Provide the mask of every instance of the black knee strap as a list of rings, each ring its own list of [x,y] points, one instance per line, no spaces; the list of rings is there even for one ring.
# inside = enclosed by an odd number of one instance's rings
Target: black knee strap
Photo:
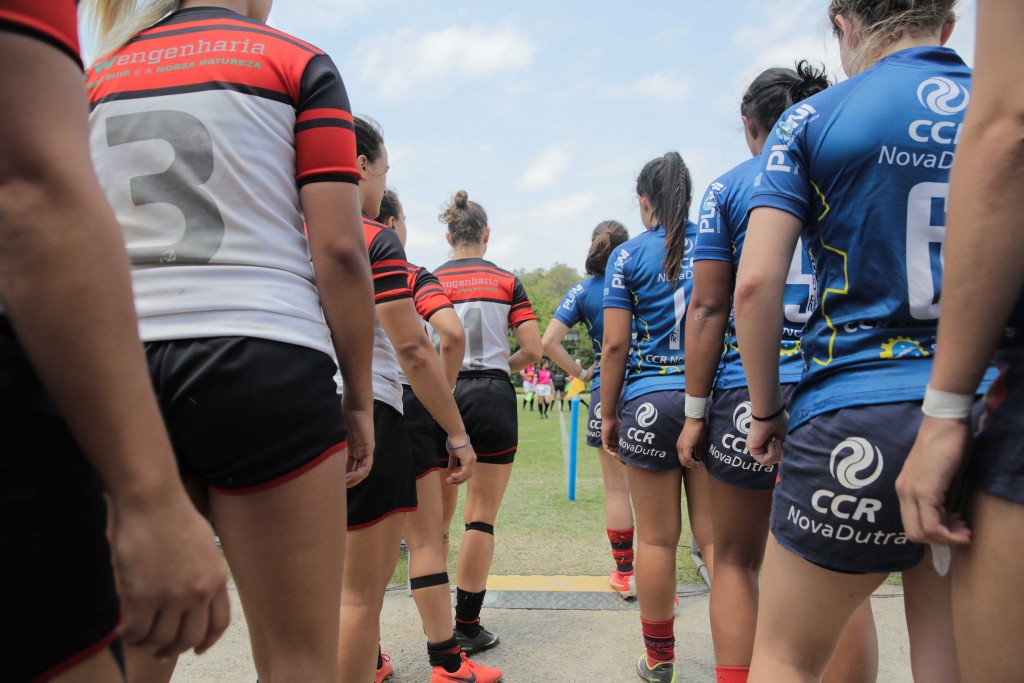
[[[483,522],[476,521],[465,524],[465,531],[480,531],[494,536],[494,525]]]
[[[449,584],[449,577],[446,571],[439,573],[418,577],[411,577],[409,582],[412,590],[414,590]]]

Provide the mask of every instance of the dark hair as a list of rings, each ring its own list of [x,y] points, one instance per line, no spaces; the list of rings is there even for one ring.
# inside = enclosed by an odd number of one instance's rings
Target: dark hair
[[[369,162],[375,162],[381,155],[384,148],[384,140],[381,128],[377,122],[367,117],[354,117],[354,128],[356,140],[356,150],[357,156],[361,155],[366,157]]]
[[[386,224],[388,220],[393,217],[397,219],[402,210],[402,206],[397,193],[392,189],[388,189],[383,196],[381,203],[380,212],[375,220],[380,223]]]
[[[648,162],[641,171],[637,179],[636,191],[637,195],[646,198],[650,204],[653,216],[666,231],[665,254],[663,261],[663,267],[670,282],[673,286],[680,273],[685,247],[685,232],[692,195],[692,184],[688,168],[678,152],[673,151]]]
[[[585,268],[588,275],[599,276],[605,273],[610,254],[616,247],[629,239],[628,231],[623,224],[613,220],[608,220],[600,223],[595,227],[592,233],[592,243],[586,259]]]
[[[771,68],[758,75],[745,92],[741,104],[741,114],[761,125],[765,131],[770,131],[784,112],[795,104],[829,87],[831,84],[823,68],[817,69],[806,60],[801,60],[795,64],[796,69],[780,68]]]
[[[487,216],[482,206],[475,202],[469,201],[468,194],[465,190],[458,190],[439,216],[440,221],[447,224],[448,230],[452,237],[453,246],[466,243],[475,244],[481,241],[484,230],[488,225]]]
[[[829,18],[833,25],[834,32],[838,36],[841,32],[835,18],[840,14],[849,17],[855,14],[863,23],[863,45],[860,51],[861,57],[877,54],[887,45],[907,35],[916,37],[937,31],[947,21],[955,19],[954,9],[959,0],[831,0],[829,8]]]

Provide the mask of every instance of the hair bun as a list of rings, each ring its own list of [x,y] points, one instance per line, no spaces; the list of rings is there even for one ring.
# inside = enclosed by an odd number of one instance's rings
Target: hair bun
[[[469,200],[468,193],[464,190],[460,190],[454,195],[453,202],[453,206],[460,209],[465,209],[468,205]]]

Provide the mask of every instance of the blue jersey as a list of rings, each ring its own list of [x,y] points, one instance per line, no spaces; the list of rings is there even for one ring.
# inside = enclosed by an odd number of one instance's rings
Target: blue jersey
[[[773,207],[795,215],[804,223],[802,238],[816,276],[817,302],[802,336],[805,372],[795,394],[790,426],[795,427],[815,415],[848,406],[921,400],[932,367],[941,285],[949,170],[970,93],[970,71],[954,51],[943,48],[912,48],[890,55],[862,73],[787,110],[772,131],[763,154],[763,174],[756,181],[749,208]]]
[[[592,343],[595,365],[592,389],[598,388],[600,384],[600,363],[603,335],[603,276],[594,276],[575,285],[568,291],[553,317],[570,328],[582,322],[586,328]]]
[[[680,274],[676,282],[670,284],[663,268],[665,230],[658,225],[616,248],[611,254],[604,284],[604,307],[628,310],[632,313],[635,340],[625,378],[625,397],[627,401],[650,392],[685,389],[683,340],[686,307],[692,288],[692,256],[697,225],[687,220],[685,247]]]
[[[756,177],[762,172],[763,160],[754,156],[720,177],[709,187],[702,202],[694,260],[718,260],[732,263],[734,268],[738,267],[747,228],[748,206]],[[787,281],[784,304],[785,318],[780,347],[780,380],[783,385],[799,382],[803,372],[803,362],[800,356],[800,339],[802,330],[813,306],[813,276],[809,259],[799,246],[794,252]],[[724,352],[715,381],[715,388],[721,390],[745,387],[747,383],[739,353],[733,311],[731,311]]]

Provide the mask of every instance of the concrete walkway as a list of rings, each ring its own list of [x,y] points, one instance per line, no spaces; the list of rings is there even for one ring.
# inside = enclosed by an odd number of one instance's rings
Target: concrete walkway
[[[477,656],[480,662],[503,669],[505,683],[540,683],[553,680],[562,683],[632,683],[639,680],[632,669],[642,650],[638,610],[613,595],[572,595],[574,587],[600,591],[593,577],[578,577],[577,585],[555,582],[553,591],[535,590],[552,586],[542,578],[514,579],[494,576],[492,581],[505,590],[491,590],[482,615],[484,624],[500,636],[501,645]],[[382,618],[382,644],[395,666],[393,683],[428,683],[430,676],[423,633],[413,600],[402,586],[388,591]],[[256,678],[248,643],[247,632],[235,592],[232,585],[232,625],[215,647],[202,657],[182,656],[173,679],[174,683],[252,683]],[[714,663],[708,616],[708,595],[703,586],[680,586],[681,600],[676,619],[677,653],[680,662],[678,683],[713,683]],[[872,600],[878,630],[880,650],[879,683],[911,683],[911,677],[901,589],[884,586]],[[585,609],[560,609],[576,604],[589,607]],[[526,607],[531,604],[548,606],[540,609]]]

